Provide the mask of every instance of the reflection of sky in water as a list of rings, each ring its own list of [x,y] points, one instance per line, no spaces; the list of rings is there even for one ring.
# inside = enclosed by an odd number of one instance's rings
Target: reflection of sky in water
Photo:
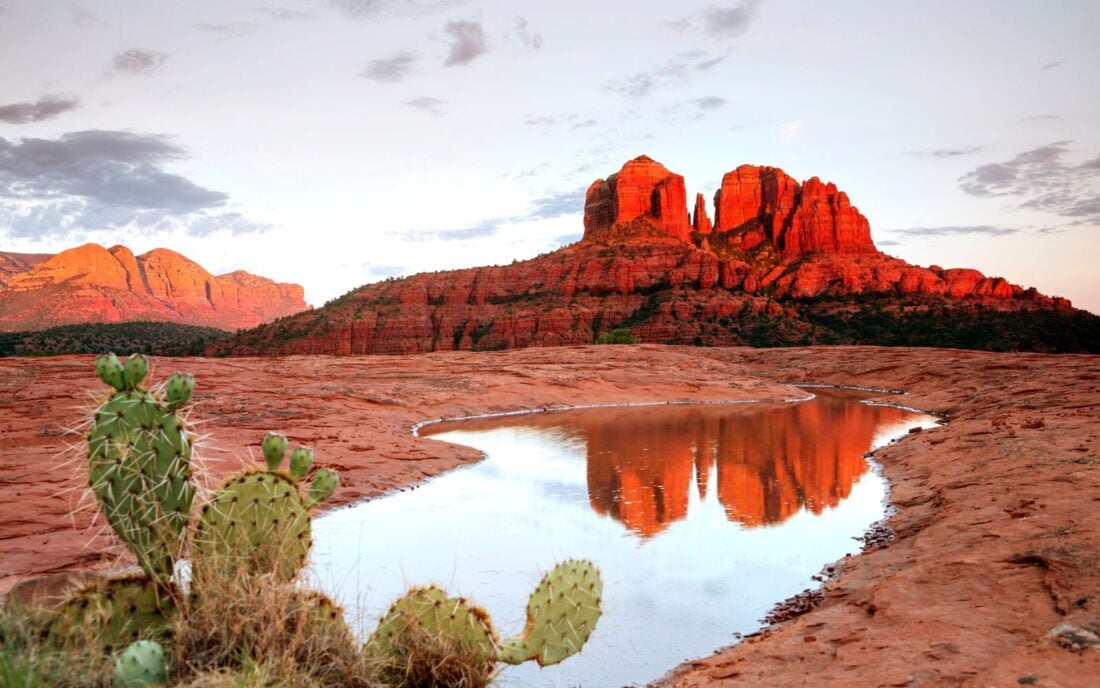
[[[434,582],[487,608],[502,636],[520,632],[527,597],[545,570],[566,557],[587,557],[599,564],[605,581],[604,615],[582,655],[540,672],[534,664],[507,668],[500,680],[506,686],[617,686],[654,679],[681,661],[733,642],[733,632],[751,632],[773,604],[813,584],[810,577],[826,564],[860,548],[853,539],[883,515],[884,482],[863,467],[844,489],[848,497],[816,514],[798,507],[764,527],[749,527],[731,520],[719,486],[721,468],[708,471],[701,487],[695,463],[666,467],[690,473],[686,494],[662,497],[686,500],[686,517],[662,523],[645,534],[593,509],[586,453],[597,435],[605,446],[630,448],[622,466],[609,467],[614,475],[639,454],[664,453],[661,447],[642,446],[657,425],[662,442],[722,460],[725,442],[743,441],[765,453],[769,442],[790,453],[790,441],[777,441],[775,432],[826,403],[830,425],[812,429],[834,435],[858,427],[848,442],[825,441],[821,450],[805,426],[794,428],[801,451],[856,451],[856,457],[917,425],[931,425],[930,417],[824,396],[794,414],[768,407],[692,411],[695,407],[601,411],[591,410],[538,416],[536,427],[524,427],[525,418],[497,422],[504,427],[444,432],[433,438],[474,446],[488,455],[482,463],[449,473],[412,490],[335,512],[314,522],[313,576],[349,610],[364,637],[375,626],[375,617],[410,585]],[[699,437],[723,422],[728,431],[730,414],[741,424],[770,428],[749,438],[720,431],[699,450]],[[785,458],[791,473],[816,473],[800,458]],[[667,468],[649,457],[644,465]],[[808,483],[797,486],[800,494],[809,490]]]

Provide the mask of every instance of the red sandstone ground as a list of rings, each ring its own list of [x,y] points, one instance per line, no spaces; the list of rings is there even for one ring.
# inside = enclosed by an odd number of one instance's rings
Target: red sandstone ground
[[[344,502],[377,495],[477,458],[472,450],[411,437],[410,425],[424,418],[590,403],[789,397],[793,391],[778,382],[813,382],[907,389],[908,396],[885,399],[949,415],[948,425],[912,435],[878,454],[893,487],[895,541],[840,563],[817,609],[713,657],[688,663],[666,678],[663,685],[996,686],[1095,686],[1100,675],[1100,649],[1089,644],[1100,626],[1100,357],[854,347],[771,349],[707,349],[644,346],[531,349],[494,353],[449,353],[394,357],[246,359],[159,359],[153,377],[159,380],[178,368],[199,378],[193,419],[200,431],[214,436],[203,445],[214,474],[230,471],[270,428],[317,448],[319,460],[342,470]],[[111,563],[119,555],[106,536],[92,537],[90,511],[68,516],[80,483],[80,448],[62,453],[76,408],[92,403],[85,391],[100,389],[87,356],[2,360],[0,371],[0,590],[29,575]]]

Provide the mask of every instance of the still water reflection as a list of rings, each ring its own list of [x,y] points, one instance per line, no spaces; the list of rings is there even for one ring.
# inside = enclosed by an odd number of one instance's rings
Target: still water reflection
[[[618,686],[648,682],[681,661],[733,642],[735,632],[750,633],[773,604],[814,584],[810,577],[825,564],[859,548],[853,539],[884,514],[885,485],[863,459],[864,452],[935,419],[895,408],[862,404],[853,393],[830,391],[798,404],[674,406],[585,410],[429,426],[433,438],[473,446],[486,452],[486,459],[473,467],[450,472],[412,490],[333,513],[316,521],[312,575],[355,615],[360,612],[364,637],[374,626],[374,617],[410,584],[436,582],[487,607],[503,636],[521,631],[526,598],[544,570],[569,555],[591,558],[601,567],[605,581],[604,617],[584,652],[559,666],[509,668],[500,679],[507,686]]]

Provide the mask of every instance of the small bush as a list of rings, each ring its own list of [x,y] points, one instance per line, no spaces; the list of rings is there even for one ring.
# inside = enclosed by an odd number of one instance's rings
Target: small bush
[[[624,345],[636,344],[637,342],[632,332],[629,328],[617,328],[599,335],[596,341],[597,344],[626,344]]]

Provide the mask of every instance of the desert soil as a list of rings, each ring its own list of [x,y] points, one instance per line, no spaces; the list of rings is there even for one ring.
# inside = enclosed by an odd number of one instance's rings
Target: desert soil
[[[881,395],[883,400],[947,415],[948,424],[912,435],[876,453],[892,486],[894,539],[838,562],[817,607],[705,659],[686,662],[660,681],[663,686],[803,685],[824,686],[1100,686],[1100,679],[1100,497],[1100,357],[852,347],[819,347],[783,349],[685,348],[642,345],[337,358],[304,356],[275,359],[157,359],[151,377],[155,383],[178,369],[197,376],[196,404],[188,419],[203,439],[198,445],[210,482],[256,459],[262,433],[276,429],[316,449],[319,463],[337,467],[343,476],[337,504],[378,496],[479,458],[474,449],[413,437],[412,426],[425,419],[574,405],[671,401],[778,400],[801,396],[789,383],[805,382],[907,390],[904,396]],[[85,491],[81,423],[105,389],[93,375],[90,356],[0,360],[0,593],[25,579],[56,572],[127,564],[125,552],[104,527]]]

